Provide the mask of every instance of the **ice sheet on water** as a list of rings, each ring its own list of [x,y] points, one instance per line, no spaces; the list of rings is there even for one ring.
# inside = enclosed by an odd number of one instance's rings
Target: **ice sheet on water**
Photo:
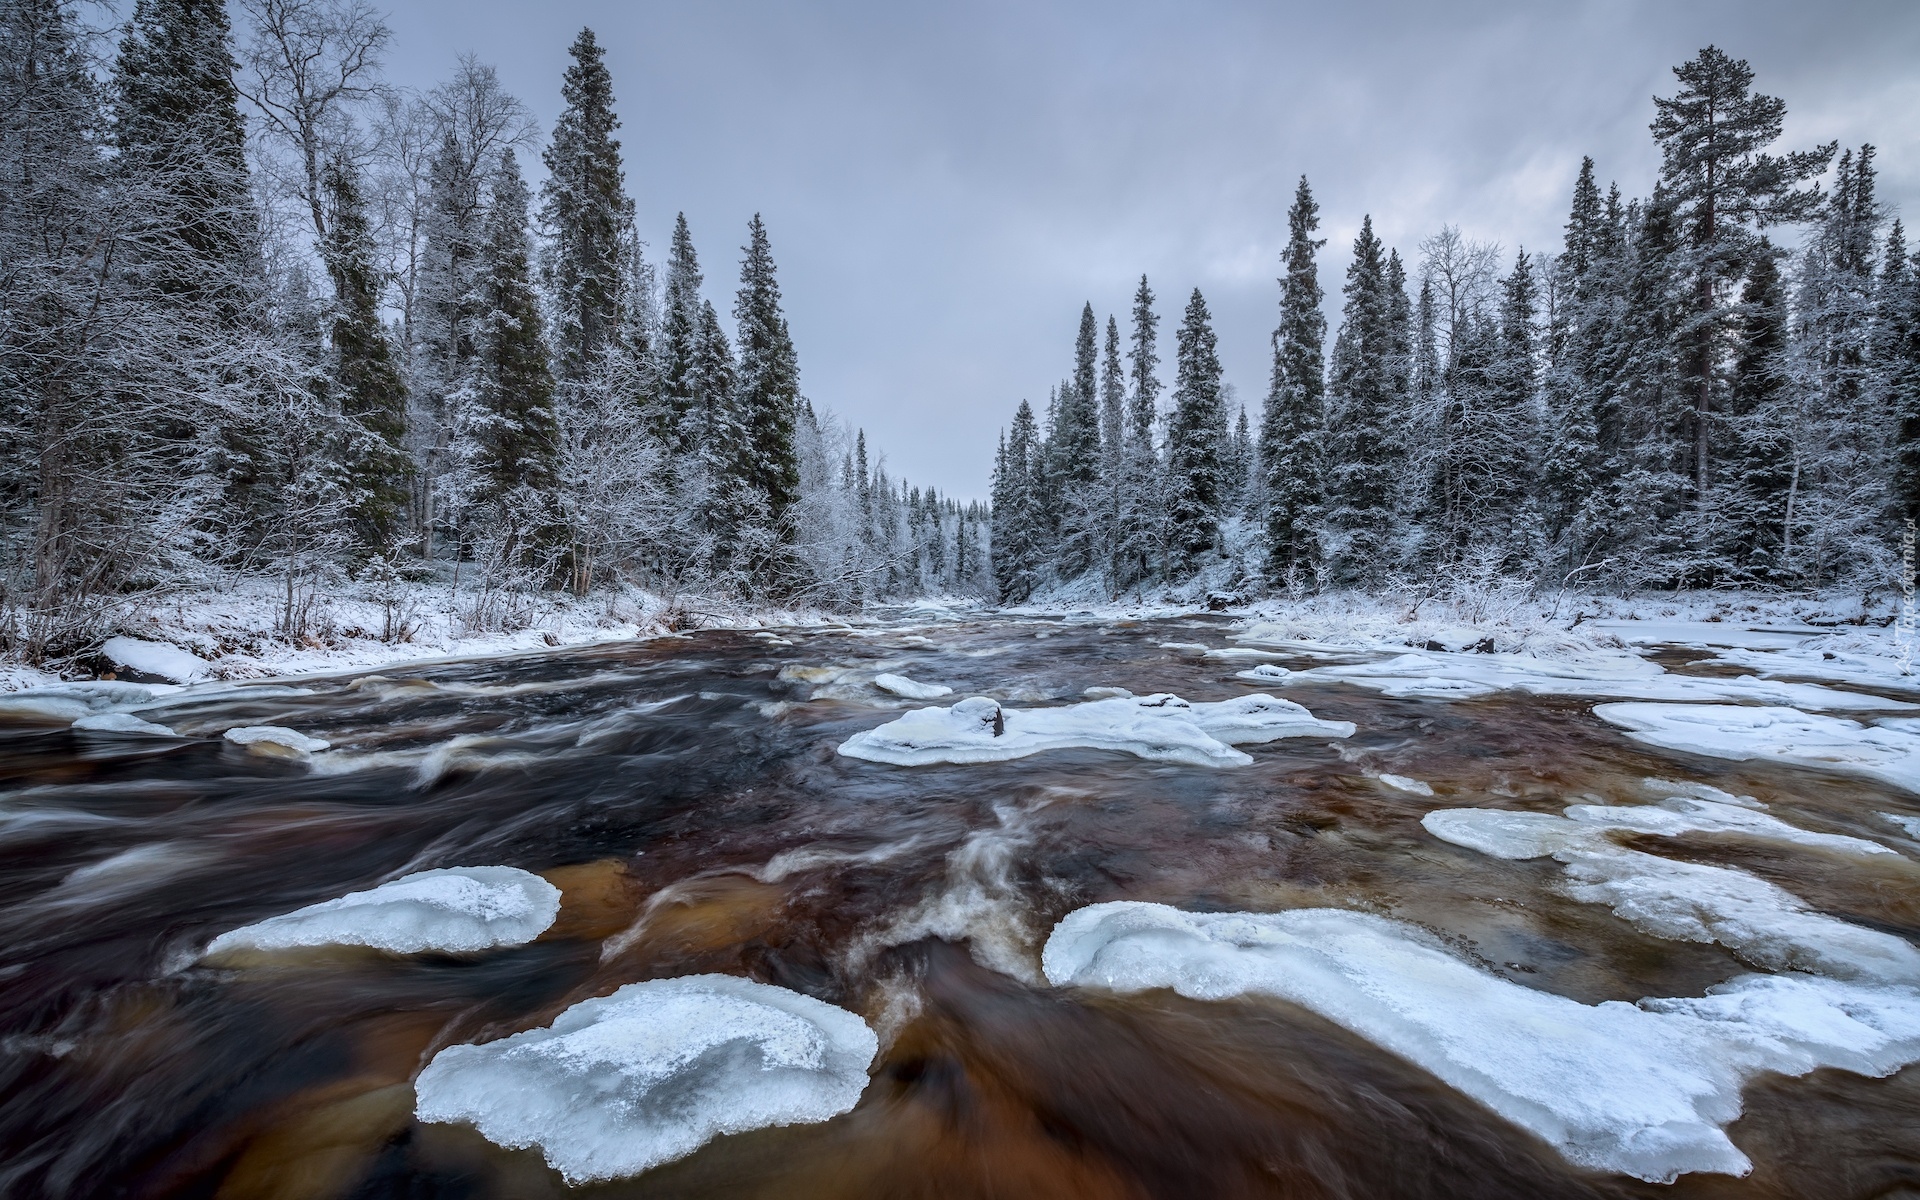
[[[175,645],[117,635],[103,643],[100,651],[103,656],[120,668],[181,683],[187,683],[208,678],[214,673],[212,665],[198,656]]]
[[[1381,772],[1377,777],[1381,783],[1396,790],[1423,796],[1430,797],[1434,795],[1433,787],[1424,781],[1401,775]]]
[[[1512,689],[1530,694],[1622,700],[1711,702],[1732,700],[1795,706],[1815,710],[1898,711],[1913,708],[1910,702],[1838,690],[1814,684],[1787,683],[1750,676],[1728,679],[1671,674],[1654,663],[1630,654],[1589,654],[1566,659],[1548,659],[1516,654],[1445,653],[1436,651],[1401,654],[1378,661],[1321,666],[1284,675],[1285,683],[1346,683],[1374,690],[1393,698],[1472,699]],[[1240,678],[1261,678],[1244,672]]]
[[[112,712],[93,714],[76,719],[71,727],[76,731],[85,732],[171,738],[179,737],[171,728],[136,717],[129,713]]]
[[[1800,898],[1742,869],[1677,861],[1620,846],[1607,835],[1613,829],[1660,834],[1716,830],[1790,844],[1817,837],[1758,814],[1730,806],[1716,806],[1745,820],[1652,807],[1626,809],[1576,804],[1565,816],[1483,809],[1445,809],[1426,814],[1421,824],[1441,840],[1504,859],[1554,858],[1567,869],[1562,891],[1579,901],[1606,905],[1618,916],[1657,938],[1723,944],[1748,963],[1770,969],[1800,969],[1836,978],[1920,983],[1920,951],[1902,938],[1811,911]],[[1861,855],[1849,842],[1886,849],[1860,839],[1836,838],[1821,847]],[[1672,828],[1659,828],[1658,813],[1680,818]]]
[[[234,727],[225,731],[225,740],[256,753],[304,758],[308,754],[327,750],[330,745],[329,741],[308,736],[287,728],[274,726]]]
[[[1808,831],[1746,806],[1676,795],[1653,805],[1615,806],[1580,804],[1567,807],[1564,814],[1572,820],[1611,828],[1660,836],[1675,836],[1694,832],[1743,834],[1759,839],[1828,850],[1839,854],[1897,856],[1896,852],[1875,842],[1861,838]]]
[[[1614,703],[1597,705],[1593,712],[1604,720],[1625,729],[1634,740],[1663,748],[1734,760],[1756,760],[1862,775],[1911,791],[1920,791],[1920,734],[1782,707],[1652,703]]]
[[[950,686],[921,683],[902,675],[891,673],[882,673],[875,676],[873,682],[876,687],[884,691],[910,699],[923,700],[939,699],[951,695],[953,690]]]
[[[823,1121],[853,1108],[868,1082],[867,1069],[877,1051],[877,1038],[860,1016],[782,988],[718,974],[630,983],[605,997],[581,1001],[560,1014],[551,1025],[480,1045],[452,1046],[438,1053],[416,1080],[416,1117],[425,1122],[471,1122],[489,1141],[513,1149],[537,1147],[571,1185],[630,1176],[689,1154],[716,1136],[760,1128]]]
[[[1920,841],[1920,817],[1907,816],[1885,812],[1880,812],[1875,815],[1903,831],[1910,838]]]
[[[0,696],[0,716],[9,715],[46,718],[69,722],[88,715],[139,708],[152,703],[161,697],[182,690],[176,685],[153,685],[114,681],[82,681],[28,689]]]
[[[208,946],[208,956],[239,950],[274,950],[331,945],[363,946],[395,953],[471,952],[529,943],[552,925],[559,911],[560,892],[554,885],[532,873],[513,867],[484,866],[426,870],[222,934]]]
[[[1114,697],[1054,708],[1006,709],[988,697],[972,697],[950,706],[917,709],[877,728],[854,735],[838,748],[841,755],[896,765],[1006,761],[1049,750],[1075,748],[1116,750],[1151,760],[1206,766],[1232,766],[1249,764],[1252,759],[1232,746],[1298,736],[1350,737],[1354,730],[1352,723],[1320,720],[1299,704],[1265,695],[1251,695],[1214,703],[1192,703],[1165,693],[1142,697]]]
[[[1661,1182],[1694,1171],[1744,1174],[1751,1165],[1722,1129],[1740,1114],[1743,1082],[1763,1070],[1798,1076],[1822,1065],[1882,1076],[1920,1057],[1920,992],[1809,977],[1741,976],[1700,997],[1588,1005],[1507,981],[1456,958],[1415,927],[1368,914],[1316,908],[1271,914],[1187,913],[1156,903],[1114,902],[1077,910],[1057,925],[1043,951],[1043,968],[1050,983],[1129,992],[1166,987],[1198,1000],[1261,994],[1295,1002],[1403,1057],[1556,1146],[1574,1163]]]

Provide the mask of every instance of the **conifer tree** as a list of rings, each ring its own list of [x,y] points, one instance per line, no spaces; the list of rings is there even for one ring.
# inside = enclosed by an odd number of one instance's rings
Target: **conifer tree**
[[[477,292],[476,348],[474,501],[484,508],[500,510],[518,490],[524,496],[549,499],[557,483],[558,427],[554,407],[554,383],[541,313],[532,282],[528,240],[529,196],[511,149],[502,154],[487,215]]]
[[[542,190],[541,219],[551,239],[542,274],[556,322],[553,339],[559,378],[570,383],[583,380],[598,356],[614,346],[623,322],[618,303],[623,293],[624,234],[631,212],[624,194],[624,181],[611,78],[593,31],[584,28],[569,48],[571,60],[562,82],[563,109],[543,158],[550,174]]]
[[[1343,319],[1330,362],[1325,537],[1329,575],[1336,585],[1363,586],[1382,579],[1388,567],[1397,466],[1392,454],[1395,383],[1393,308],[1383,248],[1367,216],[1356,240],[1344,287]]]
[[[213,318],[228,325],[240,321],[252,286],[258,229],[251,193],[229,22],[224,0],[138,0],[114,66],[114,132],[122,172],[148,199],[146,218],[133,233],[141,252],[141,268],[157,289],[182,299],[210,304]]]
[[[1819,201],[1818,188],[1798,186],[1826,169],[1836,147],[1773,156],[1764,152],[1779,138],[1786,110],[1782,100],[1751,92],[1753,70],[1711,45],[1674,71],[1681,85],[1675,97],[1655,97],[1656,115],[1651,128],[1663,154],[1661,177],[1666,203],[1687,247],[1685,270],[1692,295],[1691,314],[1681,330],[1683,378],[1693,406],[1687,426],[1695,502],[1705,503],[1710,479],[1712,417],[1720,348],[1732,314],[1726,302],[1728,285],[1746,264],[1759,229],[1771,225],[1810,217]]]
[[[1117,591],[1122,570],[1119,557],[1124,538],[1126,427],[1126,379],[1122,362],[1117,321],[1110,315],[1106,328],[1100,375],[1101,460],[1101,491],[1100,514],[1101,560],[1110,589]]]
[[[746,481],[758,494],[764,521],[784,530],[783,519],[799,497],[800,473],[794,438],[798,393],[797,357],[781,307],[781,297],[765,225],[756,213],[749,226],[749,242],[743,253],[740,287],[734,307],[739,354],[737,403],[749,448],[746,464]]]
[[[1060,568],[1062,576],[1072,578],[1097,564],[1101,556],[1101,498],[1099,492],[1102,459],[1101,424],[1096,368],[1097,325],[1089,302],[1083,308],[1075,344],[1073,376],[1056,392],[1054,409],[1050,416],[1048,496],[1055,511],[1060,543]]]
[[[713,539],[713,559],[717,565],[730,562],[735,540],[757,506],[750,482],[748,433],[737,405],[737,368],[732,349],[711,302],[702,301],[698,312],[693,369],[689,377],[694,403],[689,415],[691,450],[700,467],[699,481],[702,487],[698,516],[702,527]]]
[[[1783,576],[1787,570],[1783,555],[1788,520],[1787,499],[1793,484],[1794,449],[1789,409],[1788,305],[1778,265],[1779,252],[1764,238],[1757,244],[1740,299],[1740,319],[1727,414],[1733,426],[1729,442],[1726,558],[1736,577],[1763,581]]]
[[[410,462],[403,448],[406,406],[405,387],[380,317],[380,283],[374,264],[372,235],[358,181],[351,167],[336,158],[328,162],[324,175],[328,232],[322,254],[336,294],[331,328],[332,382],[341,413],[348,419],[346,444],[342,449],[357,544],[363,554],[380,555],[390,551],[401,535],[409,496]]]
[[[1020,603],[1030,597],[1038,583],[1040,552],[1032,484],[1038,434],[1031,406],[1023,400],[997,455],[992,492],[992,541],[993,567],[1001,603]]]
[[[1521,515],[1531,510],[1528,501],[1535,493],[1535,457],[1538,448],[1535,401],[1538,379],[1535,342],[1535,319],[1540,298],[1532,259],[1522,248],[1509,275],[1502,283],[1502,294],[1485,432],[1485,458],[1488,464],[1487,508],[1482,519],[1481,540],[1509,551],[1505,566],[1517,567],[1531,530]]]
[[[1309,587],[1316,575],[1320,552],[1315,534],[1322,498],[1322,441],[1325,427],[1323,347],[1326,329],[1315,256],[1324,241],[1310,236],[1318,227],[1318,207],[1303,175],[1288,213],[1289,239],[1283,260],[1285,273],[1281,278],[1280,322],[1272,337],[1273,361],[1270,387],[1263,410],[1258,450],[1265,515],[1268,578],[1275,584]]]
[[[1561,297],[1548,331],[1548,364],[1543,382],[1548,423],[1542,474],[1548,538],[1563,545],[1567,558],[1576,558],[1584,551],[1585,531],[1581,518],[1590,498],[1599,491],[1603,476],[1595,391],[1592,330],[1602,322],[1603,257],[1610,257],[1600,193],[1595,180],[1593,159],[1586,157],[1576,180],[1562,252],[1557,264]],[[1577,569],[1577,563],[1568,562],[1565,569]]]
[[[1122,473],[1124,502],[1115,586],[1117,591],[1155,578],[1163,561],[1164,534],[1163,477],[1155,441],[1160,383],[1158,375],[1157,330],[1159,318],[1153,307],[1155,298],[1143,274],[1132,307],[1132,334],[1128,353],[1131,390]]]
[[[1882,403],[1891,423],[1891,509],[1900,521],[1920,521],[1920,253],[1908,259],[1902,223],[1896,220],[1886,239],[1880,283],[1877,293],[1876,357],[1881,373]]]
[[[690,414],[697,404],[697,365],[702,301],[699,294],[703,279],[684,213],[679,213],[670,243],[659,342],[656,353],[660,401],[655,420],[657,437],[679,454],[688,448]]]
[[[1170,573],[1179,578],[1197,569],[1201,557],[1216,545],[1223,504],[1224,467],[1221,459],[1227,437],[1226,417],[1221,392],[1221,370],[1210,314],[1198,288],[1192,294],[1176,339],[1176,381],[1168,430],[1167,466],[1168,550]]]

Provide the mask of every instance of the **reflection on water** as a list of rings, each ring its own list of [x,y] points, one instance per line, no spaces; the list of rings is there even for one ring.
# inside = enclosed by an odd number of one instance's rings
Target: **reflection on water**
[[[1214,701],[1248,693],[1233,663],[1160,648],[1164,642],[1227,645],[1224,626],[1204,621],[1124,623],[978,621],[758,638],[730,633],[411,670],[187,699],[145,716],[203,740],[157,744],[15,723],[0,734],[0,1195],[535,1197],[569,1192],[533,1151],[501,1151],[467,1128],[415,1123],[411,1079],[437,1049],[542,1026],[571,1004],[638,980],[716,971],[783,986],[862,1013],[883,1037],[872,1083],[856,1110],[829,1123],[723,1137],[685,1160],[594,1191],[635,1196],[1191,1197],[1920,1196],[1920,1067],[1878,1081],[1836,1071],[1754,1081],[1731,1136],[1757,1167],[1746,1179],[1693,1175],[1668,1188],[1587,1172],[1416,1068],[1307,1012],[1273,1000],[1201,1004],[1162,992],[1119,997],[1046,988],[1038,948],[1055,921],[1086,903],[1133,898],[1204,910],[1357,909],[1420,923],[1489,971],[1582,1001],[1692,995],[1748,969],[1722,946],[1660,940],[1556,890],[1558,863],[1498,860],[1436,840],[1419,823],[1436,806],[1504,807],[1556,813],[1572,802],[1643,803],[1642,777],[1698,780],[1757,798],[1801,828],[1901,844],[1909,854],[1853,862],[1769,843],[1697,834],[1622,844],[1753,872],[1833,916],[1911,939],[1920,936],[1920,861],[1876,812],[1920,815],[1915,798],[1857,781],[1656,753],[1628,741],[1571,700],[1409,701],[1324,684],[1284,694],[1360,731],[1344,745],[1303,738],[1252,748],[1253,766],[1221,771],[1071,751],[989,766],[898,769],[835,756],[838,742],[913,705],[866,685],[884,669],[1021,704],[1076,698],[1091,685]],[[426,867],[494,864],[535,870],[563,890],[561,919],[536,943],[473,957],[310,950],[231,970],[194,962],[215,934]],[[283,725],[334,743],[311,766],[248,755],[216,738],[233,725]],[[1432,798],[1381,782],[1382,774],[1427,782]]]

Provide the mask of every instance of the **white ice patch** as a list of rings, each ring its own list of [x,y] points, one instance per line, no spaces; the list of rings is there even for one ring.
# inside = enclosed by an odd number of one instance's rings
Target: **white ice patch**
[[[1915,817],[1879,811],[1876,815],[1904,832],[1907,837],[1920,841],[1920,817]]]
[[[181,683],[187,683],[208,678],[213,674],[212,664],[192,653],[174,645],[116,635],[101,646],[101,654],[120,668]]]
[[[717,974],[627,984],[606,997],[581,1001],[560,1014],[551,1025],[480,1045],[453,1046],[439,1052],[416,1080],[416,1116],[423,1122],[469,1122],[493,1143],[512,1149],[537,1147],[570,1184],[627,1177],[687,1155],[717,1136],[768,1127],[825,1121],[853,1108],[868,1082],[867,1069],[878,1049],[875,1033],[856,1014],[785,989]]]
[[[887,692],[910,699],[923,700],[939,699],[951,695],[953,690],[950,686],[920,683],[902,675],[890,673],[882,673],[875,676],[873,682],[876,687]]]
[[[225,740],[256,753],[304,758],[308,754],[327,750],[330,745],[329,741],[311,737],[290,729],[274,726],[254,726],[229,728],[224,735]]]
[[[1863,838],[1808,831],[1742,805],[1675,795],[1654,805],[1610,806],[1581,804],[1568,807],[1564,814],[1572,820],[1621,830],[1669,837],[1694,832],[1742,834],[1758,839],[1828,850],[1836,853],[1865,856],[1898,854],[1889,848]]]
[[[1420,780],[1395,774],[1381,773],[1377,777],[1380,782],[1393,789],[1413,794],[1429,797],[1434,796],[1434,791],[1430,784]]]
[[[331,945],[363,946],[395,953],[472,952],[529,943],[554,923],[560,906],[560,890],[537,875],[514,867],[487,866],[435,869],[414,873],[365,891],[355,892],[222,934],[208,946],[208,956],[234,950],[274,950]]]
[[[1904,939],[1811,911],[1800,898],[1747,872],[1727,867],[1681,862],[1622,847],[1606,836],[1610,828],[1665,834],[1712,830],[1799,844],[1816,837],[1762,816],[1762,823],[1664,808],[1622,809],[1577,804],[1567,816],[1482,809],[1445,809],[1426,814],[1421,824],[1439,839],[1505,860],[1551,857],[1567,868],[1563,891],[1575,900],[1604,905],[1646,933],[1664,939],[1723,944],[1749,964],[1775,970],[1796,969],[1847,979],[1920,983],[1920,952]],[[1846,842],[1886,849],[1857,839],[1835,839],[1821,847],[1861,854]],[[1744,809],[1716,806],[1743,819],[1758,816]],[[1672,828],[1660,828],[1662,813],[1679,819]]]
[[[116,681],[91,681],[57,684],[0,695],[0,716],[36,717],[70,722],[88,715],[138,708],[151,704],[161,697],[182,690],[174,685],[150,685]]]
[[[1837,690],[1813,684],[1785,683],[1748,676],[1726,679],[1677,675],[1636,656],[1591,654],[1562,661],[1512,654],[1405,653],[1380,661],[1322,666],[1285,675],[1288,685],[1317,682],[1354,684],[1397,698],[1471,699],[1508,690],[1540,695],[1626,700],[1705,702],[1746,701],[1820,710],[1895,711],[1913,708],[1909,702]],[[1240,678],[1266,678],[1243,672]]]
[[[1129,689],[1115,686],[1092,686],[1083,690],[1082,694],[1085,699],[1092,700],[1119,698],[1131,698],[1135,695]]]
[[[1319,720],[1299,704],[1255,694],[1221,702],[1193,704],[1167,693],[1143,697],[1113,698],[1054,708],[1022,710],[1003,708],[991,698],[973,697],[950,706],[918,709],[877,728],[854,735],[838,748],[841,755],[896,765],[999,762],[1057,749],[1085,748],[1121,751],[1149,760],[1222,767],[1249,764],[1253,759],[1231,746],[1299,736],[1350,737],[1353,723]]]
[[[1593,711],[1603,720],[1628,730],[1631,738],[1657,747],[1734,760],[1758,760],[1870,777],[1910,791],[1920,791],[1920,734],[1799,711],[1793,708],[1647,703],[1598,704]]]
[[[1741,1112],[1741,1086],[1762,1070],[1798,1076],[1823,1065],[1883,1076],[1920,1057],[1920,994],[1905,988],[1875,988],[1820,978],[1744,976],[1712,989],[1705,997],[1585,1004],[1503,980],[1453,957],[1415,927],[1368,914],[1322,909],[1267,914],[1187,913],[1159,904],[1116,902],[1080,909],[1059,922],[1043,950],[1043,969],[1052,984],[1131,992],[1164,987],[1203,1001],[1260,993],[1300,1004],[1412,1062],[1551,1143],[1576,1164],[1665,1183],[1694,1170],[1743,1175],[1752,1165],[1722,1131]]]
[[[1273,663],[1262,663],[1249,669],[1235,673],[1236,678],[1252,682],[1263,683],[1287,679],[1293,672],[1286,668]]]
[[[174,730],[166,726],[143,720],[128,713],[100,713],[81,717],[74,721],[72,727],[75,731],[170,738],[178,737]]]

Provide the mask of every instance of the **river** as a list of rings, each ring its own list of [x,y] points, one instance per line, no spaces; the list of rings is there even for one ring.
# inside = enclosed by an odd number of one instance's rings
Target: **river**
[[[1753,1078],[1727,1134],[1754,1165],[1746,1177],[1696,1172],[1665,1185],[1575,1166],[1549,1144],[1349,1028],[1279,998],[1050,987],[1039,951],[1054,923],[1088,904],[1135,899],[1201,912],[1342,908],[1414,924],[1495,977],[1581,1002],[1694,996],[1751,968],[1724,945],[1657,937],[1561,887],[1557,862],[1494,858],[1435,838],[1420,822],[1435,807],[1473,805],[1552,812],[1579,799],[1624,803],[1651,777],[1711,783],[1804,828],[1897,844],[1875,812],[1920,813],[1915,797],[1865,780],[1653,750],[1592,716],[1593,701],[1502,694],[1469,700],[1394,699],[1339,683],[1305,683],[1276,692],[1358,732],[1245,747],[1253,764],[1220,770],[1079,749],[973,766],[896,767],[837,755],[838,744],[909,709],[868,686],[880,669],[1025,706],[1075,701],[1091,686],[1219,701],[1258,690],[1220,662],[1162,644],[1230,645],[1226,620],[1098,621],[997,617],[898,620],[850,629],[712,632],[507,658],[394,667],[366,675],[245,686],[166,708],[156,717],[191,740],[91,737],[19,719],[0,727],[0,1187],[7,1197],[912,1197],[1920,1197],[1920,1066],[1877,1079],[1833,1068]],[[572,1004],[631,982],[706,973],[742,976],[860,1013],[882,1046],[857,1107],[830,1121],[728,1135],[638,1177],[573,1189],[532,1150],[502,1150],[468,1126],[415,1121],[413,1079],[437,1050],[543,1026]],[[481,955],[388,955],[344,947],[231,968],[197,960],[214,935],[425,868],[491,864],[536,871],[562,889],[561,916],[538,941]],[[1920,862],[1904,851],[1853,864],[1749,839],[1624,836],[1620,844],[1748,872],[1847,922],[1920,940]],[[284,725],[333,743],[309,764],[248,753],[217,736],[235,725]],[[1424,780],[1435,797],[1382,785],[1381,773]]]

